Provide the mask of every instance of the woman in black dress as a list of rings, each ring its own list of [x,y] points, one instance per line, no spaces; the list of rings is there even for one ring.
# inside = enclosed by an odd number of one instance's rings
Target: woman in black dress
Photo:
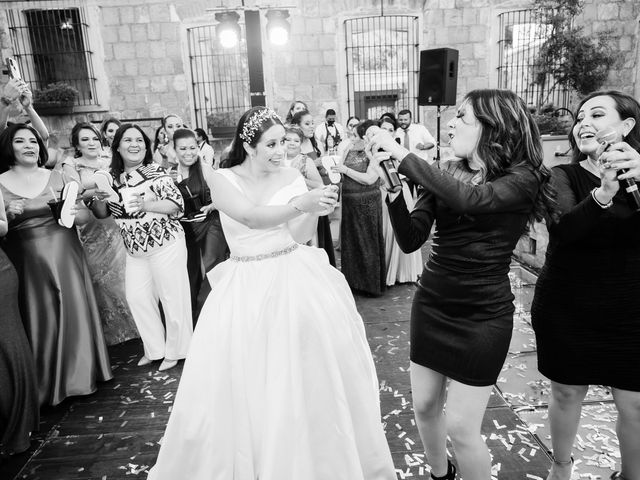
[[[612,478],[640,480],[640,296],[640,214],[627,196],[618,179],[634,178],[640,180],[640,104],[633,98],[620,92],[594,92],[579,103],[570,138],[574,162],[553,169],[553,182],[558,194],[559,220],[548,224],[549,238],[546,261],[537,283],[532,308],[532,322],[536,334],[539,369],[552,384],[549,412],[554,460],[548,479],[565,480],[571,478],[572,462],[571,454],[580,419],[582,403],[590,383],[611,386],[618,413],[617,433],[620,444],[622,472],[613,474]],[[613,128],[619,138],[601,155],[595,135],[607,126]],[[621,169],[630,170],[622,175]]]
[[[512,92],[504,90],[474,90],[467,95],[449,125],[450,144],[459,161],[452,161],[439,168],[410,153],[387,132],[379,130],[372,139],[373,152],[382,147],[387,153],[375,153],[376,160],[389,155],[403,160],[397,170],[424,189],[413,211],[409,213],[402,194],[390,194],[387,201],[394,230],[401,250],[410,252],[420,248],[427,239],[435,222],[432,250],[419,282],[411,313],[411,383],[416,422],[431,466],[432,478],[455,479],[455,467],[447,460],[446,439],[450,435],[464,480],[488,480],[491,475],[489,452],[480,434],[480,427],[491,391],[506,357],[511,336],[514,309],[508,274],[512,251],[529,221],[542,215],[549,203],[548,172],[542,165],[542,148],[537,128],[523,101]],[[446,400],[446,415],[442,410]]]
[[[211,195],[207,184],[214,171],[212,167],[203,163],[195,132],[188,129],[177,129],[173,135],[174,147],[178,163],[175,171],[175,180],[185,202],[185,214],[181,219],[181,223],[184,230],[188,255],[187,266],[189,276],[194,323],[197,319],[199,312],[211,289],[205,274],[228,257],[228,248],[220,221],[219,213],[211,203]]]

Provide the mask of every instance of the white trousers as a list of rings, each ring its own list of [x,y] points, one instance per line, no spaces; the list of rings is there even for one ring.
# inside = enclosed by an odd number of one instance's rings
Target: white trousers
[[[126,296],[132,315],[144,345],[144,355],[151,360],[163,359],[178,360],[186,357],[193,330],[189,283],[187,268],[187,251],[184,237],[180,237],[171,244],[162,247],[148,256],[138,257],[127,255],[125,276]],[[166,323],[166,336],[160,313],[159,302],[161,301]]]

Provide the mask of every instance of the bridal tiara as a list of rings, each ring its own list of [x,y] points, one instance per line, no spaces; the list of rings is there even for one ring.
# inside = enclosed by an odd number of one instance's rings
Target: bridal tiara
[[[253,113],[245,122],[243,126],[242,131],[239,136],[241,140],[250,144],[253,140],[256,133],[264,121],[270,118],[276,119],[281,122],[281,120],[274,110],[268,108],[264,108]]]

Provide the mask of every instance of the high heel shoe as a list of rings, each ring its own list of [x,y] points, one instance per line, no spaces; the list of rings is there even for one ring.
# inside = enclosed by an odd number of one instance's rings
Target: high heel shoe
[[[446,475],[438,477],[431,474],[431,479],[436,480],[455,480],[456,476],[456,468],[454,464],[448,459],[447,460],[448,464],[447,471]]]
[[[176,366],[178,362],[177,360],[172,360],[164,359],[158,369],[160,371],[165,371],[170,369]]]

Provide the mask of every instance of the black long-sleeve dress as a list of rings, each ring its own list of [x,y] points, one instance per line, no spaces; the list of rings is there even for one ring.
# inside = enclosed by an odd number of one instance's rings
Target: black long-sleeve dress
[[[413,362],[436,371],[454,380],[473,386],[486,386],[494,384],[505,360],[511,336],[514,308],[508,275],[511,255],[533,209],[540,183],[535,172],[527,166],[518,166],[500,178],[477,186],[457,179],[464,170],[458,162],[451,162],[440,170],[414,155],[409,153],[397,170],[425,189],[411,214],[407,209],[402,194],[389,204],[389,211],[397,240],[402,250],[408,253],[417,249],[427,240],[435,221],[432,250],[420,279],[411,312],[411,344],[410,357]]]
[[[532,322],[536,335],[539,370],[546,377],[559,383],[575,385],[601,384],[632,391],[640,391],[640,268],[640,213],[631,209],[621,188],[614,198],[612,208],[604,209],[597,205],[589,192],[600,185],[600,179],[578,164],[554,167],[552,179],[558,195],[557,201],[561,216],[557,222],[548,226],[550,235],[545,264],[537,282],[532,308]]]

